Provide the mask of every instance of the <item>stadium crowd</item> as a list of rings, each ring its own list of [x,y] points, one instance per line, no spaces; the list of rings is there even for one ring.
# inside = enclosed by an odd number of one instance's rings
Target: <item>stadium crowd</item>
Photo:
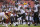
[[[15,4],[13,4],[13,5],[9,3],[10,4],[6,4],[4,3],[0,8],[2,11],[2,12],[6,12],[5,13],[8,17],[8,19],[4,19],[2,16],[2,24],[5,23],[9,24],[11,22],[12,25],[13,23],[15,27],[15,23],[17,25],[18,24],[33,24],[38,25],[36,24],[40,23],[40,6],[39,2],[35,2],[34,6],[32,7],[34,8],[31,8],[30,4],[31,6],[30,2],[28,3],[24,2],[26,3],[20,2],[15,2]],[[23,4],[24,6],[19,5],[19,4]],[[1,22],[1,17],[0,20]]]

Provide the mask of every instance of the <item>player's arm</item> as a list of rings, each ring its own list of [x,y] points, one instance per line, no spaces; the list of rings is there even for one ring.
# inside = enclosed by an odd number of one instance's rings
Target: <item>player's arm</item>
[[[8,18],[7,14],[6,16],[4,12],[3,16],[5,19],[9,19]]]

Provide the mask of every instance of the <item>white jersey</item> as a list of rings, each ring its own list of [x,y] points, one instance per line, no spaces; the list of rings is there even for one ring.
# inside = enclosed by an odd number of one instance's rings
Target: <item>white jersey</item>
[[[38,6],[40,6],[39,4],[34,6],[35,8],[34,12],[38,12]]]
[[[20,9],[21,13],[22,14],[26,12],[22,9]]]
[[[20,7],[16,8],[15,6],[14,10],[19,11],[20,9]]]
[[[7,17],[4,12],[0,12],[0,17],[2,17],[6,19],[7,19]]]

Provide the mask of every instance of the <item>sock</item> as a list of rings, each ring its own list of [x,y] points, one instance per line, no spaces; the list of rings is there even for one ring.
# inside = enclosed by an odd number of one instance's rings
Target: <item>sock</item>
[[[22,24],[22,20],[20,23]]]
[[[14,23],[14,26],[16,26],[16,23]]]
[[[16,26],[18,26],[18,22],[16,22]]]
[[[27,23],[30,24],[30,22]]]
[[[23,25],[27,24],[25,23],[27,22],[23,22]]]
[[[30,22],[28,22],[28,26],[30,26]]]
[[[14,26],[18,25],[18,22],[16,22],[15,21]]]
[[[18,24],[18,22],[15,23]]]
[[[6,26],[7,27],[8,27],[7,23]]]
[[[6,26],[6,23],[4,23],[4,26]]]
[[[1,25],[2,23],[3,22],[0,23]]]
[[[20,21],[19,19],[19,23],[20,25]]]
[[[31,24],[32,24],[32,22],[28,22]]]

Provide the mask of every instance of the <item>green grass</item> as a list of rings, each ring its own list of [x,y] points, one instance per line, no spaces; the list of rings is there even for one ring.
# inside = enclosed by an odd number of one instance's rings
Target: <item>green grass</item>
[[[29,27],[28,25],[18,25],[18,27]],[[35,27],[40,27],[40,23],[38,26],[34,26],[32,23],[30,27]],[[6,27],[1,25],[0,25],[0,27]],[[7,26],[10,27],[10,25]],[[13,24],[12,27],[14,27]],[[16,25],[15,27],[17,27]]]

